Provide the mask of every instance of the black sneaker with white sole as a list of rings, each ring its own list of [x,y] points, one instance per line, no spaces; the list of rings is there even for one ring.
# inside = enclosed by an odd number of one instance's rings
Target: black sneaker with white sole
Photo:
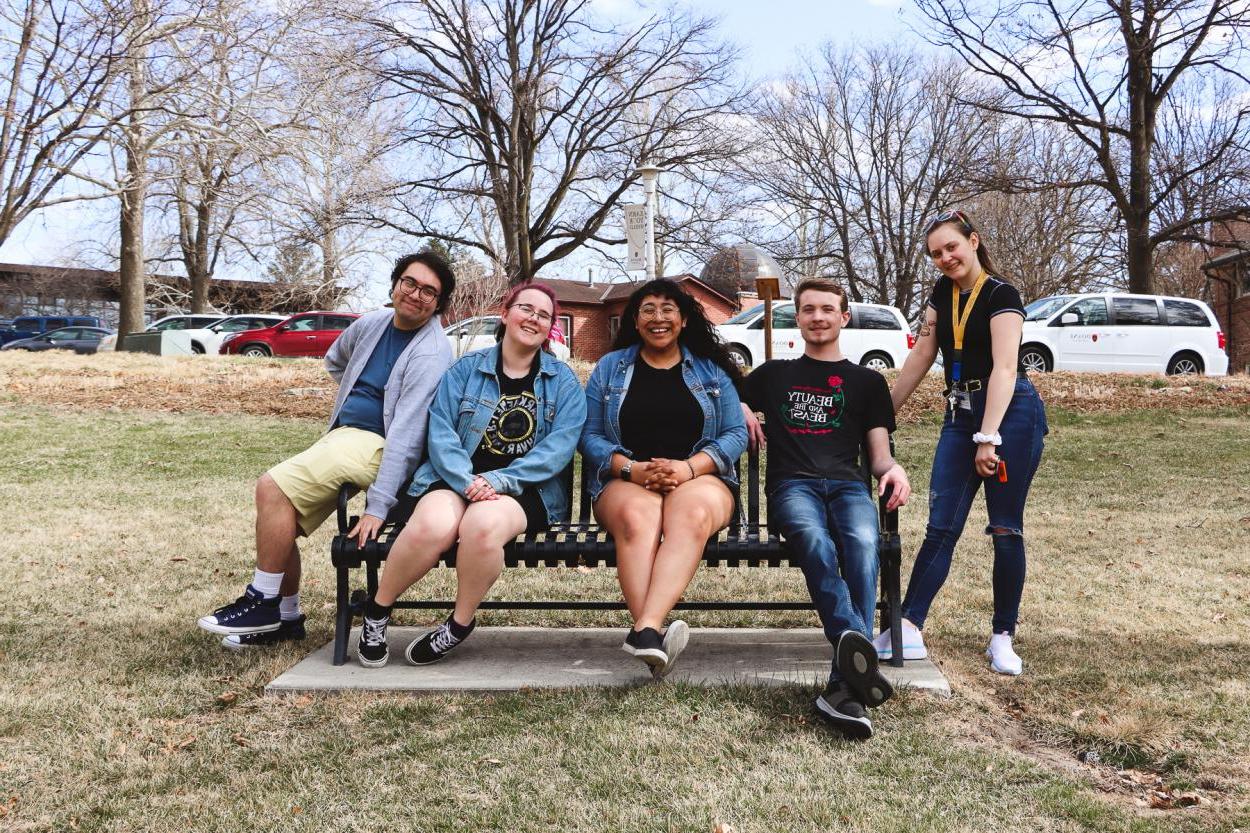
[[[251,634],[275,631],[281,627],[280,612],[280,597],[276,595],[266,599],[262,593],[249,584],[244,594],[231,603],[218,608],[208,615],[201,617],[197,622],[199,627],[208,631],[221,634]]]
[[[647,627],[639,631],[631,629],[628,634],[622,646],[622,650],[640,659],[654,669],[665,665],[669,660],[668,654],[664,650],[662,638],[656,629]]]
[[[383,667],[389,662],[389,653],[387,639],[387,631],[389,623],[389,617],[382,619],[372,619],[365,617],[363,622],[358,643],[357,655],[359,663],[364,667],[371,668],[378,668]]]
[[[299,641],[305,639],[306,635],[305,624],[306,616],[302,614],[293,620],[281,620],[279,628],[273,631],[251,634],[235,634],[224,636],[221,643],[224,648],[232,650],[243,650],[254,647],[263,647],[286,641]]]
[[[849,740],[865,740],[871,737],[873,733],[872,724],[863,705],[856,699],[844,681],[829,682],[825,690],[815,701],[816,709],[822,718],[843,733]]]
[[[859,703],[868,708],[876,708],[888,700],[893,694],[892,684],[880,673],[877,652],[870,640],[862,634],[853,630],[846,630],[841,634],[836,647],[835,666]]]
[[[453,632],[451,625],[452,620],[450,616],[443,624],[409,644],[405,652],[407,663],[416,666],[428,665],[441,660],[453,649],[468,637],[476,626],[476,619],[472,620],[458,639]]]

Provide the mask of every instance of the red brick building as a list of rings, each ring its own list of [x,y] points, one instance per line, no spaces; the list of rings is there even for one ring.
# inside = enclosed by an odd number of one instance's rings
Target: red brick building
[[[560,304],[562,316],[568,316],[573,331],[566,334],[573,358],[595,362],[608,351],[619,327],[620,316],[629,296],[640,283],[603,283],[550,279],[540,276],[537,280],[550,286],[556,291]],[[722,323],[740,310],[739,302],[726,297],[689,274],[673,277],[678,283],[701,303],[709,320],[714,324]]]
[[[1226,336],[1226,347],[1230,360],[1229,373],[1250,373],[1250,221],[1245,214],[1239,217],[1218,222],[1213,227],[1213,238],[1227,242],[1218,255],[1202,266],[1208,279],[1210,303]]]

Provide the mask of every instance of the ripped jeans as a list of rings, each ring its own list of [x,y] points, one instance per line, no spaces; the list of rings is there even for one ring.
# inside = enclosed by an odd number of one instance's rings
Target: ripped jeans
[[[1013,396],[999,429],[1003,442],[998,451],[1007,468],[1008,482],[1000,483],[996,477],[983,478],[974,471],[975,444],[971,435],[980,430],[985,406],[985,390],[971,393],[972,411],[947,409],[933,462],[929,496],[929,517],[924,541],[915,559],[901,613],[918,627],[922,627],[934,599],[948,576],[955,545],[961,534],[975,496],[984,482],[989,524],[984,531],[992,536],[994,552],[993,581],[994,613],[992,623],[993,632],[1014,634],[1025,580],[1026,564],[1023,531],[1023,512],[1030,485],[1039,463],[1048,428],[1043,404],[1031,382],[1022,376],[1016,382]]]

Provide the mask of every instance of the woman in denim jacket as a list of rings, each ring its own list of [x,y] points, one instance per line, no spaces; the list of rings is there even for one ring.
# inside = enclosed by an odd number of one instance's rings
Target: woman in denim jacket
[[[531,283],[518,286],[503,300],[501,342],[494,347],[469,353],[453,364],[440,383],[429,415],[428,458],[416,471],[408,494],[419,498],[409,522],[393,544],[375,597],[367,602],[357,658],[365,667],[381,667],[389,660],[386,633],[391,607],[398,597],[436,565],[439,555],[459,540],[456,563],[457,595],[454,611],[442,625],[406,646],[405,657],[410,664],[425,665],[441,659],[474,630],[476,610],[503,569],[503,547],[521,533],[539,531],[569,517],[569,497],[559,479],[572,457],[586,414],[584,393],[574,372],[545,349],[558,311],[554,292],[543,284]]]
[[[674,620],[661,636],[662,625],[694,575],[707,539],[729,523],[738,487],[733,464],[747,448],[747,431],[734,383],[740,373],[710,326],[700,305],[673,281],[660,278],[644,284],[629,297],[613,349],[599,361],[586,387],[587,420],[579,443],[588,472],[595,517],[615,539],[618,578],[634,624],[622,648],[647,663],[657,679],[668,672],[689,638],[686,623]]]
[[[993,672],[1020,675],[1023,665],[1012,644],[1026,576],[1023,518],[1026,499],[1042,453],[1047,424],[1043,403],[1017,362],[1025,311],[1018,290],[996,274],[984,241],[964,211],[952,211],[937,216],[925,227],[926,251],[941,274],[930,296],[916,342],[893,387],[892,398],[897,411],[909,398],[941,350],[947,387],[946,413],[934,457],[929,489],[929,517],[924,541],[916,557],[902,606],[904,659],[928,656],[921,633],[930,607],[948,575],[954,550],[976,495],[983,485],[989,524],[984,531],[992,537],[994,555],[992,576],[994,609],[987,655]],[[889,657],[895,649],[887,629],[874,640],[880,656]]]

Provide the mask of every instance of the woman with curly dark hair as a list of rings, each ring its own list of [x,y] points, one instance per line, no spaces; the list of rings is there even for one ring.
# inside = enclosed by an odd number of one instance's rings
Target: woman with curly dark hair
[[[613,350],[599,361],[587,384],[587,420],[580,443],[597,521],[612,534],[616,544],[618,577],[633,623],[622,649],[647,663],[656,679],[669,672],[688,639],[688,627],[677,619],[661,634],[665,620],[695,574],[706,541],[729,523],[738,486],[733,465],[747,447],[747,431],[735,385],[740,373],[697,302],[671,279],[656,279],[640,286],[628,299]]]

